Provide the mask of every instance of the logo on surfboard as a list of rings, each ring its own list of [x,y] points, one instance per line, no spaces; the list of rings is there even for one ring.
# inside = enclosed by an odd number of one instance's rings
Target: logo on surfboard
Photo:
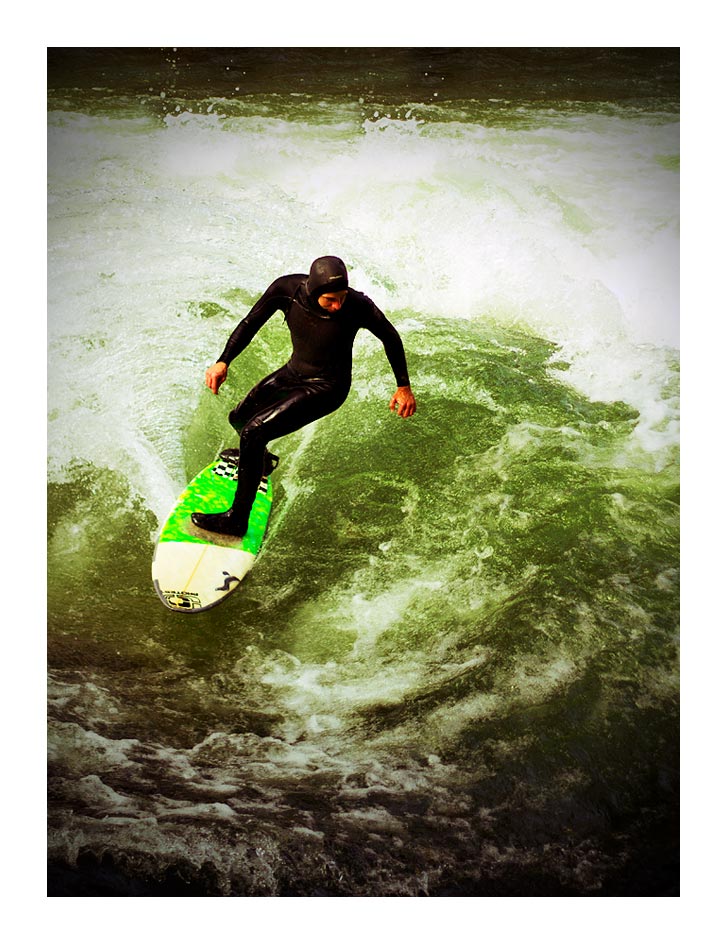
[[[163,591],[164,598],[168,606],[172,608],[184,610],[189,610],[201,607],[201,602],[198,594],[184,591]]]
[[[214,588],[217,590],[226,592],[230,590],[233,583],[235,582],[239,583],[241,579],[230,574],[226,571],[222,571],[225,578],[222,586]]]

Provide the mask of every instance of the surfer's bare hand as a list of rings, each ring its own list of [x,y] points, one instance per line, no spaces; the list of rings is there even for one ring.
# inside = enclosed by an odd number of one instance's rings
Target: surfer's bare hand
[[[226,378],[228,369],[226,364],[220,361],[207,368],[205,375],[205,381],[206,385],[214,394],[218,393],[219,388]]]
[[[410,386],[398,387],[390,402],[390,410],[397,413],[399,416],[404,418],[412,416],[416,410],[416,402]]]

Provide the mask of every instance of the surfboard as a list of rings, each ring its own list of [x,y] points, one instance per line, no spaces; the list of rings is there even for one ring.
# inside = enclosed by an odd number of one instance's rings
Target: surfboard
[[[253,565],[261,548],[271,510],[273,493],[270,477],[264,476],[259,486],[250,516],[247,532],[243,538],[215,534],[196,527],[191,520],[191,512],[215,512],[231,507],[237,484],[237,459],[233,450],[226,450],[213,462],[196,475],[177,500],[159,534],[152,563],[152,580],[156,591],[165,607],[180,613],[200,613],[222,602],[238,587]]]

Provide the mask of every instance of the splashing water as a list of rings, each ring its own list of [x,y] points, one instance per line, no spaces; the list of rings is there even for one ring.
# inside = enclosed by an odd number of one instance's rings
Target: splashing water
[[[265,895],[648,894],[673,882],[678,591],[678,122],[667,107],[478,100],[371,105],[348,96],[194,95],[170,88],[152,109],[148,93],[88,101],[78,92],[56,93],[49,112],[49,464],[50,852],[56,889],[92,882],[173,894]],[[219,446],[232,444],[226,413],[256,380],[285,361],[289,343],[282,319],[274,318],[235,363],[218,399],[202,389],[202,373],[267,283],[331,251],[347,260],[352,283],[388,313],[403,337],[420,411],[405,423],[387,413],[393,379],[378,341],[363,335],[356,341],[353,394],[339,412],[279,443],[278,499],[263,554],[244,587],[219,610],[185,620],[160,608],[148,577],[154,537],[178,492]]]

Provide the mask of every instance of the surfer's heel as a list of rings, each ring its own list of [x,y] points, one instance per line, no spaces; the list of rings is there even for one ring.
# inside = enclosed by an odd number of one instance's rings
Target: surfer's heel
[[[266,449],[265,451],[263,465],[263,476],[269,476],[278,465],[279,461],[279,457],[271,453]],[[240,450],[234,447],[223,450],[219,453],[220,458],[227,462],[239,465],[240,455]]]
[[[210,514],[198,512],[192,513],[191,520],[196,526],[204,530],[220,534],[238,537],[244,537],[248,528],[248,519],[236,514],[234,508],[222,513]]]
[[[263,476],[268,477],[278,465],[279,461],[279,457],[271,453],[266,450],[264,458],[263,471]]]

